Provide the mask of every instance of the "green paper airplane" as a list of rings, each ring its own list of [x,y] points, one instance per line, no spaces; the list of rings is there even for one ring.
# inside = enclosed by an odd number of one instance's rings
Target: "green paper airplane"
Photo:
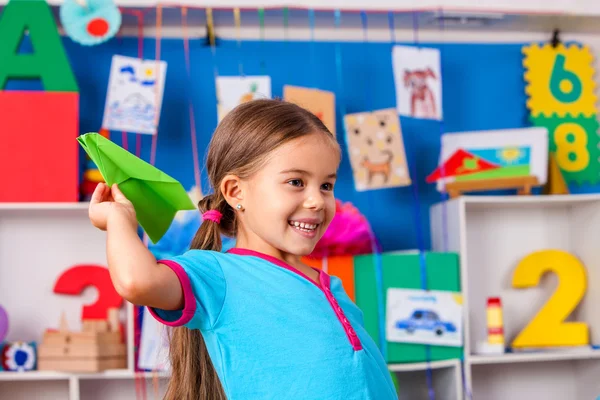
[[[196,209],[189,196],[181,184],[176,180],[97,133],[87,133],[78,137],[78,141],[97,166],[107,184],[111,186],[116,183],[125,196],[131,201],[136,211],[138,221],[153,243],[157,243],[167,231],[173,220],[178,210],[192,210]]]

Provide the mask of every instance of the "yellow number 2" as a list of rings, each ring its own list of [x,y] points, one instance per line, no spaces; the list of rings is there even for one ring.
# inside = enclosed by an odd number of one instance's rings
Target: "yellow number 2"
[[[583,322],[568,322],[564,321],[579,303],[585,293],[587,284],[585,267],[575,256],[567,252],[559,250],[544,250],[530,254],[521,260],[514,271],[512,282],[513,288],[525,288],[537,286],[541,277],[547,272],[554,272],[558,278],[558,285],[555,292],[539,312],[514,340],[512,346],[516,348],[533,347],[572,346],[589,344],[589,332],[588,325]]]
[[[590,159],[590,155],[587,149],[587,133],[583,127],[575,123],[566,122],[559,125],[554,132],[554,139],[557,149],[556,154],[557,162],[562,169],[569,172],[576,172],[584,169],[588,166]]]

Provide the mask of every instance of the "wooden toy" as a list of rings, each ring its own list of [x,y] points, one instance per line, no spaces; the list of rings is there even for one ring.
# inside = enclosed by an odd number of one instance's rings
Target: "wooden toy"
[[[69,330],[64,313],[61,319],[59,330],[49,330],[44,333],[43,338],[38,350],[38,369],[73,372],[98,372],[108,369],[126,368],[127,360],[127,352],[121,331],[117,308],[111,308],[108,313],[110,317],[106,320],[82,320],[82,332],[76,332]]]
[[[537,314],[513,341],[512,347],[519,348],[551,347],[589,345],[589,329],[587,324],[583,322],[565,321],[584,296],[587,284],[585,267],[577,257],[565,251],[559,250],[542,250],[530,254],[520,261],[513,273],[512,286],[516,288],[527,288],[537,286],[542,276],[547,272],[554,272],[558,278],[558,285],[555,292]]]
[[[429,183],[436,182],[438,191],[446,191],[450,197],[457,197],[464,193],[490,190],[509,189],[517,189],[519,194],[530,194],[533,187],[544,185],[547,181],[548,163],[548,129],[535,127],[529,128],[496,130],[450,133],[442,135],[440,165],[425,179]]]

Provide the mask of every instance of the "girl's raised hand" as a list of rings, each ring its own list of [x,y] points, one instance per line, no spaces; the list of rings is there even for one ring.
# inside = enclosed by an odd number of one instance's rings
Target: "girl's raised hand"
[[[91,199],[89,209],[89,216],[90,220],[95,227],[102,230],[106,230],[109,217],[112,214],[118,214],[127,221],[131,222],[132,225],[137,226],[136,213],[132,204],[119,189],[115,183],[112,188],[103,183],[99,183],[94,192]]]

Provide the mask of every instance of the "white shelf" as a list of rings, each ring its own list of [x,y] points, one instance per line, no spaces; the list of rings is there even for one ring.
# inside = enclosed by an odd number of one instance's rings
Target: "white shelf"
[[[538,286],[527,289],[516,289],[511,286],[512,274],[520,259],[533,252],[546,249],[563,250],[575,255],[585,265],[587,276],[586,294],[568,320],[588,323],[591,344],[600,344],[600,315],[596,312],[600,299],[600,263],[597,240],[600,235],[600,194],[552,196],[535,195],[527,196],[465,196],[431,206],[430,217],[433,249],[439,251],[454,251],[459,253],[461,268],[461,286],[463,291],[465,356],[464,379],[474,398],[523,400],[535,397],[542,397],[547,400],[562,400],[568,398],[595,398],[600,392],[600,381],[596,378],[600,372],[600,351],[578,348],[498,355],[474,355],[477,343],[487,340],[486,303],[488,297],[500,296],[503,308],[505,340],[508,346],[546,302],[556,287],[556,277],[551,275],[543,278]]]
[[[125,379],[134,379],[138,377],[149,378],[159,377],[160,378],[167,378],[169,373],[161,372],[134,372],[126,369],[124,370],[109,370],[97,373],[71,373],[48,371],[9,372],[3,371],[0,372],[0,381],[33,381],[56,380],[68,380],[74,378],[81,380]]]
[[[428,368],[432,369],[436,369],[457,367],[459,362],[458,360],[446,360],[442,361],[433,361],[428,363],[424,362],[417,363],[395,364],[389,364],[388,369],[392,372],[397,372],[420,371],[427,370]]]
[[[600,350],[586,350],[580,351],[574,350],[572,351],[550,352],[516,353],[511,353],[500,355],[473,355],[468,357],[468,362],[473,365],[490,364],[517,363],[542,362],[547,361],[581,360],[590,359],[600,359]]]
[[[0,212],[7,211],[53,211],[57,210],[76,211],[87,210],[89,206],[89,202],[68,202],[44,203],[40,203],[32,202],[30,203],[0,203]]]

